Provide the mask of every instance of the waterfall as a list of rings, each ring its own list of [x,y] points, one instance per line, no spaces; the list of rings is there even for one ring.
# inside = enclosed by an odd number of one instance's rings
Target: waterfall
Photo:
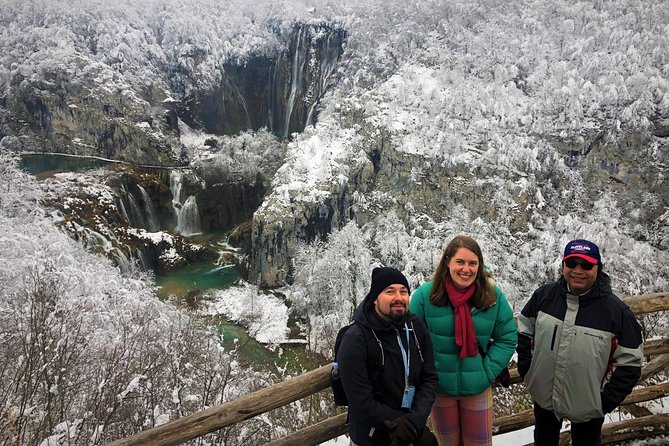
[[[131,271],[132,267],[131,265],[132,259],[128,259],[120,248],[114,247],[109,253],[118,267],[121,273],[127,273]]]
[[[170,187],[173,197],[172,202],[177,221],[176,232],[186,236],[192,235],[201,232],[200,224],[199,211],[195,197],[191,195],[183,202],[183,173],[173,169],[170,174]]]
[[[130,260],[118,246],[115,246],[114,241],[118,245],[119,241],[113,233],[109,233],[110,239],[98,232],[73,222],[73,224],[76,234],[76,238],[90,251],[104,253],[107,257],[111,258],[118,267],[124,273],[131,270]]]
[[[126,210],[122,197],[118,196],[116,197],[117,205],[121,215],[129,222],[130,222],[130,218]]]
[[[143,271],[149,271],[152,267],[148,261],[144,252],[141,247],[134,248],[130,247],[130,252],[129,256],[131,262],[137,262],[140,267]]]
[[[142,228],[152,232],[160,231],[160,223],[151,198],[145,189],[139,185],[137,185],[140,197],[139,200],[127,189],[126,185],[121,185],[121,193],[117,199],[117,205],[120,215],[126,219],[130,225],[136,228]]]
[[[143,187],[138,184],[137,186],[140,192],[143,203],[146,216],[146,229],[151,232],[155,232],[160,230],[160,225],[153,206],[153,202],[147,192]]]
[[[281,138],[289,137],[292,130],[300,131],[315,121],[316,108],[325,91],[330,77],[335,70],[337,62],[343,50],[342,46],[345,33],[342,29],[332,29],[326,26],[302,24],[295,25],[286,48],[282,50],[268,66],[265,78],[268,86],[267,93],[267,118],[266,123],[270,131]],[[249,84],[246,88],[253,87]]]
[[[316,106],[319,102],[325,90],[327,80],[335,68],[339,55],[339,41],[336,39],[337,35],[333,31],[328,31],[322,51],[322,60],[318,61],[319,71],[319,75],[315,85],[312,86],[314,92],[305,123],[305,127],[313,124],[312,119],[313,113]]]
[[[308,27],[304,25],[299,28],[299,29],[295,42],[294,53],[292,65],[292,71],[290,91],[286,105],[285,125],[283,131],[283,136],[284,138],[288,136],[291,117],[294,106],[295,100],[298,90],[301,86],[302,73],[307,57],[301,57],[303,51],[301,50],[305,45],[307,38],[307,34],[304,30]],[[306,56],[306,50],[304,50],[305,56]]]
[[[177,214],[177,221],[178,221],[176,230],[183,235],[187,236],[199,233],[201,233],[199,216],[199,212],[196,201],[195,196],[190,195]]]
[[[182,193],[183,181],[182,182],[183,176],[182,172],[173,169],[170,173],[170,190],[172,193],[173,198],[172,202],[173,206],[177,204],[180,206],[183,201]]]
[[[131,226],[140,228],[144,228],[145,224],[143,214],[133,195],[126,188],[124,184],[121,188],[122,191],[127,200],[127,206],[121,205],[123,211],[128,218],[128,220]]]
[[[145,227],[144,217],[140,207],[131,192],[127,194],[130,209],[131,221],[133,224],[133,226],[143,228]]]
[[[306,120],[305,121],[305,127],[306,127],[312,124],[312,116],[315,108],[318,103],[318,100],[314,100],[312,104],[310,105]]]

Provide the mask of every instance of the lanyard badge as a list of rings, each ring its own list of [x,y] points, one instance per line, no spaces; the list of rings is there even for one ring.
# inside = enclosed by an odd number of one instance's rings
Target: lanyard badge
[[[410,342],[407,324],[404,323],[407,343],[407,350],[405,350],[400,338],[399,333],[397,333],[397,339],[403,359],[405,376],[405,383],[403,395],[402,397],[401,408],[406,409],[411,409],[413,400],[415,393],[415,387],[409,384],[410,355]]]
[[[404,409],[410,409],[411,407],[415,392],[415,387],[410,385],[405,387],[402,399],[402,402],[401,407]]]

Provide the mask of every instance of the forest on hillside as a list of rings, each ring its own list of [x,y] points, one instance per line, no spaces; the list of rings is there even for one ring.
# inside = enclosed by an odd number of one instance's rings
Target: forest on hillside
[[[517,312],[535,287],[558,276],[562,249],[569,239],[582,237],[597,241],[620,297],[669,290],[669,149],[669,10],[662,0],[530,0],[424,1],[409,5],[399,0],[330,1],[154,0],[144,2],[87,0],[4,0],[0,2],[0,278],[0,445],[100,445],[226,401],[290,376],[294,369],[255,370],[239,359],[243,345],[223,346],[221,333],[202,321],[224,313],[263,340],[285,340],[288,316],[298,320],[309,349],[328,361],[336,333],[368,290],[370,270],[377,265],[397,266],[407,275],[413,288],[429,279],[445,245],[455,234],[472,234],[483,247],[486,264]],[[196,313],[175,299],[157,300],[155,278],[136,263],[123,272],[108,259],[87,249],[60,229],[64,215],[45,205],[45,197],[63,192],[64,176],[40,181],[18,168],[20,152],[40,151],[28,126],[10,107],[39,97],[72,111],[113,97],[112,112],[142,110],[148,114],[218,86],[225,63],[245,64],[255,56],[274,55],[297,23],[327,23],[345,30],[348,37],[318,109],[317,123],[283,141],[263,130],[216,136],[180,122],[177,143],[147,120],[127,124],[164,143],[207,181],[226,175],[245,179],[271,174],[269,191],[253,219],[283,224],[301,219],[300,208],[318,207],[338,190],[350,188],[355,217],[318,240],[298,240],[289,254],[291,277],[270,296],[253,284],[241,283],[212,294],[212,306]],[[333,413],[327,394],[201,438],[191,444],[256,445],[273,439]],[[108,189],[89,178],[70,176],[67,180],[103,200],[113,200]],[[666,336],[669,330],[665,315],[642,318],[646,338]],[[388,170],[372,177],[371,148],[380,140]],[[391,176],[405,170],[406,191],[396,189]],[[76,91],[79,103],[67,102],[65,92]]]

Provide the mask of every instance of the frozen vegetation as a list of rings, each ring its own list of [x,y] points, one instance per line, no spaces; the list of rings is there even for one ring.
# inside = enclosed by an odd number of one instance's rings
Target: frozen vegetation
[[[289,310],[297,315],[310,349],[329,357],[336,330],[346,322],[368,288],[370,269],[379,264],[399,266],[415,286],[428,280],[444,246],[456,233],[472,234],[480,243],[493,274],[518,311],[535,286],[558,277],[561,249],[569,239],[583,236],[599,244],[616,291],[622,296],[669,290],[669,200],[667,196],[669,103],[669,9],[663,0],[568,1],[526,0],[433,1],[369,0],[359,1],[131,0],[4,0],[0,2],[0,125],[8,115],[4,103],[20,100],[22,94],[61,85],[78,86],[90,97],[109,94],[128,104],[146,107],[145,91],[156,91],[169,102],[219,84],[224,62],[243,63],[253,56],[275,53],[281,44],[276,35],[289,32],[296,22],[337,24],[348,32],[344,53],[330,77],[331,87],[318,108],[318,123],[284,144],[262,131],[221,139],[228,151],[205,152],[202,141],[212,136],[181,127],[183,150],[202,176],[239,175],[242,179],[281,161],[257,216],[288,212],[294,203],[319,203],[368,163],[365,148],[371,138],[387,138],[396,158],[421,158],[409,181],[414,189],[435,180],[424,173],[441,169],[456,185],[471,182],[481,205],[495,210],[492,218],[482,218],[477,210],[460,204],[441,209],[389,189],[354,195],[355,205],[366,220],[349,222],[320,242],[300,244],[295,253],[293,283],[282,290],[286,303],[245,283],[212,294],[212,302],[196,316],[174,304],[156,299],[151,279],[135,267],[122,274],[107,259],[88,252],[54,226],[54,216],[40,204],[46,195],[40,182],[18,170],[10,148],[21,144],[21,137],[0,132],[0,416],[0,445],[19,444],[46,446],[101,444],[240,396],[277,378],[239,366],[237,349],[223,350],[219,333],[199,322],[199,316],[222,314],[245,325],[260,341],[274,343],[287,339]],[[211,435],[198,444],[259,444],[313,420],[315,408],[300,404]],[[581,164],[564,155],[570,147],[578,158],[589,152],[598,136],[624,151],[619,165]],[[175,197],[182,209],[180,230],[198,233],[187,197]],[[664,318],[644,319],[647,337],[668,335]],[[593,188],[593,179],[610,174],[607,180]],[[516,225],[517,214],[523,214],[526,224]]]

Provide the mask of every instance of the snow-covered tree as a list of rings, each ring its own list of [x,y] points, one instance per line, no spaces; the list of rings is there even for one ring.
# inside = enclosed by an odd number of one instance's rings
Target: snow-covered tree
[[[356,223],[352,221],[338,231],[333,232],[326,242],[302,246],[295,258],[295,270],[294,293],[291,298],[295,310],[299,315],[308,316],[307,327],[311,347],[316,351],[327,353],[334,345],[334,339],[339,328],[351,322],[351,318],[355,309],[368,292],[373,262],[364,236]]]

